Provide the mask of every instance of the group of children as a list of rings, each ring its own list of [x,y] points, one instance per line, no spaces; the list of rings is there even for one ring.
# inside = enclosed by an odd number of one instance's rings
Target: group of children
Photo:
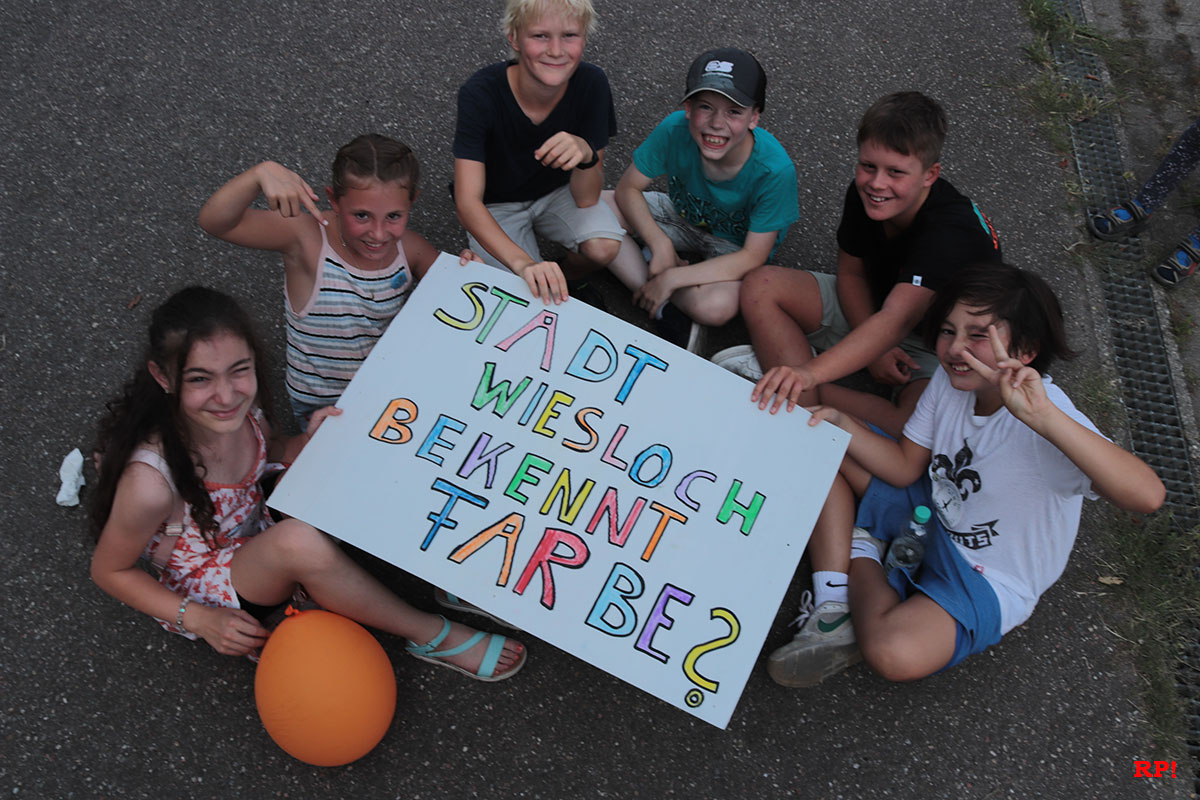
[[[1000,263],[1000,244],[986,217],[939,174],[946,118],[937,103],[916,91],[887,95],[866,111],[858,132],[858,160],[839,224],[837,274],[769,265],[799,210],[795,167],[779,141],[759,127],[768,80],[751,54],[727,47],[701,53],[688,70],[682,109],[667,116],[638,148],[613,191],[604,191],[604,151],[617,125],[605,72],[581,59],[595,17],[590,0],[508,0],[504,28],[514,58],[479,70],[460,88],[454,145],[454,202],[469,243],[459,256],[513,271],[543,302],[563,303],[577,279],[605,266],[632,291],[635,303],[655,319],[719,325],[742,313],[752,345],[718,354],[713,360],[757,381],[749,398],[771,413],[801,405],[851,433],[851,445],[810,542],[815,591],[795,639],[768,658],[770,675],[784,685],[809,686],[862,657],[889,679],[928,676],[989,645],[1027,617],[1038,597],[1061,573],[1077,530],[1081,497],[1098,492],[1123,507],[1149,513],[1163,502],[1163,485],[1145,463],[1103,438],[1043,373],[1052,357],[1069,355],[1057,300],[1039,277]],[[99,485],[92,499],[93,578],[103,589],[176,632],[205,639],[221,653],[252,654],[267,637],[262,616],[301,589],[326,608],[408,639],[409,653],[486,681],[511,677],[525,662],[523,645],[414,609],[361,570],[325,535],[298,520],[271,521],[258,483],[270,462],[289,463],[318,426],[339,412],[333,405],[439,251],[407,225],[420,186],[417,157],[400,142],[373,134],[359,137],[337,151],[324,212],[312,187],[290,170],[269,160],[244,171],[215,192],[198,215],[203,230],[237,245],[280,252],[284,264],[288,393],[301,436],[286,438],[273,433],[259,347],[245,313],[220,292],[194,287],[177,293],[154,313],[145,361],[101,424]],[[936,510],[925,563],[912,573],[879,567],[889,539],[917,503]],[[896,391],[894,401],[849,391],[832,382],[863,368]],[[562,264],[543,258],[539,236],[572,252]],[[491,615],[439,590],[436,602],[458,611]],[[646,191],[664,177],[666,193]],[[250,207],[261,194],[269,209]]]

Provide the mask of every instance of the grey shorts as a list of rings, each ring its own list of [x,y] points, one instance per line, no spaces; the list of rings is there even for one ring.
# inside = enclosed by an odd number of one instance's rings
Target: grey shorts
[[[537,240],[538,236],[562,245],[577,253],[581,243],[591,239],[601,238],[622,241],[625,233],[608,204],[602,200],[587,208],[578,207],[570,193],[569,185],[565,185],[533,201],[490,204],[487,209],[509,238],[537,262],[542,260]],[[496,267],[504,268],[503,264],[484,249],[472,235],[468,234],[468,246],[487,263]]]
[[[850,327],[838,300],[835,274],[808,271],[817,282],[822,304],[821,328],[806,337],[817,352],[829,349],[849,333]],[[911,334],[900,343],[900,347],[918,364],[918,368],[910,377],[911,381],[931,379],[941,365],[935,353],[926,347],[920,336]]]
[[[677,252],[699,253],[705,260],[737,251],[742,247],[705,230],[697,227],[682,218],[677,212],[668,195],[661,192],[647,192],[643,193],[655,221],[672,242]]]

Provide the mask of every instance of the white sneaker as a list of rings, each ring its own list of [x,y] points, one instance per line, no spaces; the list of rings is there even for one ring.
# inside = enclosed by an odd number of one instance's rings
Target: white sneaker
[[[883,563],[890,545],[890,543],[872,536],[870,532],[860,527],[854,527],[852,533],[852,547],[854,541],[865,541],[872,545],[878,553],[878,562]]]
[[[693,321],[691,326],[687,343],[685,349],[689,352],[699,355],[707,344],[707,327],[698,323]]]
[[[825,679],[861,661],[862,657],[857,644],[848,604],[829,600],[814,609],[812,593],[806,590],[802,596],[800,614],[794,622],[800,628],[791,642],[777,649],[768,657],[767,666],[771,678],[780,685],[795,688],[806,688],[818,685]]]
[[[714,355],[710,360],[715,364],[755,383],[762,379],[764,373],[758,361],[751,345],[739,345],[722,350]]]

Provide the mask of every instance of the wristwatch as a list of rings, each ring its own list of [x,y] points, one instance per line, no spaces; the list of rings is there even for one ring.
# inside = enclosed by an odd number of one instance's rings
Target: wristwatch
[[[599,158],[599,153],[597,149],[593,147],[593,157],[589,162],[577,164],[575,169],[586,170],[594,167],[598,164]]]

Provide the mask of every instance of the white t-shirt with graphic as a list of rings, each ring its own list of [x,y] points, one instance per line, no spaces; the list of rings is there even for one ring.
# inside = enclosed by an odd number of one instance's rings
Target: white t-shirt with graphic
[[[1061,575],[1077,535],[1083,496],[1096,499],[1089,478],[1056,447],[1013,416],[1005,407],[985,417],[974,415],[975,393],[953,389],[944,370],[938,370],[925,390],[903,433],[909,440],[932,451],[929,469],[936,512],[961,554],[995,591],[1001,610],[1001,635],[1027,620],[1039,598]],[[1045,375],[1043,381],[1049,401],[1091,431],[1097,429]]]

